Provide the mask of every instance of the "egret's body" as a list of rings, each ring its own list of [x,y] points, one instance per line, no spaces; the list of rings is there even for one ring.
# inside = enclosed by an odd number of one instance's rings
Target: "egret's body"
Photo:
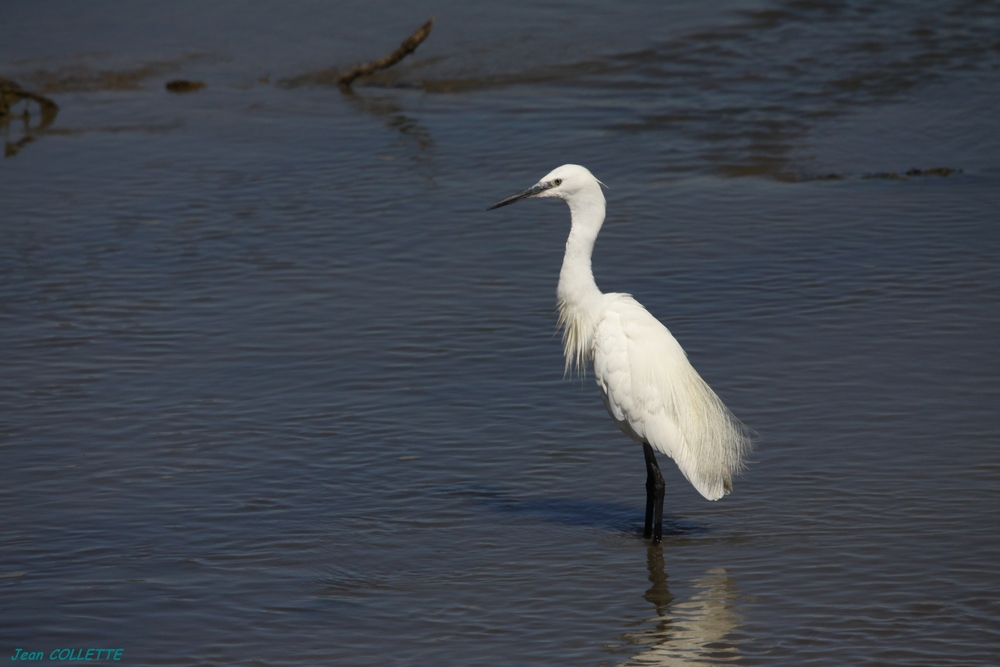
[[[653,450],[665,454],[675,461],[683,475],[706,499],[717,500],[732,490],[732,475],[742,467],[742,458],[750,443],[745,429],[689,363],[686,354],[668,330],[629,294],[602,293],[595,283],[591,267],[592,248],[605,218],[605,200],[599,183],[587,169],[576,165],[565,165],[552,171],[533,187],[489,207],[496,208],[530,197],[558,197],[569,205],[572,220],[557,291],[567,370],[592,364],[605,406],[622,431],[643,445],[647,470],[647,503],[645,536],[659,542],[662,534],[662,508],[664,485]]]

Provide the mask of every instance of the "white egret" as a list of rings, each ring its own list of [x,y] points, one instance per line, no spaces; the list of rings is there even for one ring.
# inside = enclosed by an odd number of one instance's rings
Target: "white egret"
[[[668,330],[629,294],[601,292],[594,281],[591,265],[592,249],[605,218],[605,199],[598,180],[585,167],[564,164],[541,179],[536,185],[491,205],[487,211],[533,197],[563,198],[571,210],[571,224],[557,290],[560,325],[562,329],[567,371],[584,368],[591,362],[605,406],[620,429],[643,446],[647,473],[647,498],[644,535],[655,543],[661,541],[664,482],[654,454],[654,449],[673,459],[686,479],[708,500],[716,500],[732,491],[732,475],[743,467],[743,457],[750,445],[749,433],[690,364],[683,349]]]

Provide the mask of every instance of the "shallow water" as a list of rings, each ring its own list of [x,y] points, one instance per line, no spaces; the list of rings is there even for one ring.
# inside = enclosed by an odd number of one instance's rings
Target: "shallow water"
[[[17,116],[4,127],[9,156],[0,162],[0,319],[0,650],[122,646],[131,664],[570,665],[993,665],[1000,642],[1000,360],[1000,249],[999,12],[994,4],[810,2],[636,5],[624,14],[602,3],[485,6],[388,4],[22,4],[7,10],[0,74],[52,98],[61,109],[50,127]],[[559,202],[530,202],[488,213],[482,209],[566,162],[585,164],[607,185],[609,217],[596,248],[594,271],[603,290],[631,292],[669,326],[703,376],[760,438],[752,465],[725,500],[708,504],[668,464],[665,542],[655,549],[641,539],[644,470],[641,453],[608,419],[592,381],[564,379],[553,296],[569,215]],[[383,55],[432,14],[436,27],[414,57],[348,95],[322,82],[325,71]],[[176,96],[162,88],[173,77],[206,81],[205,90]]]

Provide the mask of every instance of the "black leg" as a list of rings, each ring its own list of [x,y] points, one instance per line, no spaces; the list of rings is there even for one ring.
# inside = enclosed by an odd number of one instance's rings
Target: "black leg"
[[[655,459],[650,445],[643,443],[643,447],[645,458],[647,476],[646,485],[646,507],[644,529],[643,535],[645,539],[650,539],[652,535],[653,516],[655,505],[655,478],[654,473]]]
[[[644,532],[644,538],[651,538],[654,544],[662,542],[662,526],[663,504],[665,489],[665,484],[658,466],[653,449],[648,443],[643,443],[647,474],[647,480],[646,484],[647,498]]]

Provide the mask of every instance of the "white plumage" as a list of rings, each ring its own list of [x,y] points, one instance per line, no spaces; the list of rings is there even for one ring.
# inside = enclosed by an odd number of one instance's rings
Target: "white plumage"
[[[674,459],[683,475],[706,499],[717,500],[732,490],[732,475],[741,469],[743,457],[750,444],[749,434],[690,364],[681,346],[664,326],[629,294],[601,293],[594,280],[590,264],[593,246],[605,218],[605,200],[599,182],[586,168],[576,165],[565,165],[550,172],[537,185],[492,205],[491,210],[529,197],[558,197],[569,205],[572,220],[557,291],[567,370],[583,368],[591,362],[606,408],[622,431],[645,446],[647,469],[647,496],[646,535],[658,542],[661,536],[663,484],[652,448]]]
[[[731,475],[739,469],[742,446],[741,430],[725,406],[689,363],[683,350],[667,329],[629,295],[613,294],[606,305],[595,329],[593,360],[595,375],[608,411],[622,430],[636,441],[648,443],[675,461],[685,477],[707,500],[717,500],[732,490]]]

